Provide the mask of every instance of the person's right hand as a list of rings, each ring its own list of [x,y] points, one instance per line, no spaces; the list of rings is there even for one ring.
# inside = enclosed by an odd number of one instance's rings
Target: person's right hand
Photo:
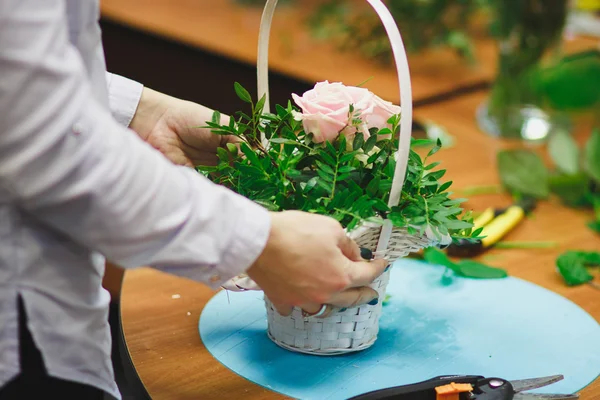
[[[289,315],[295,305],[311,313],[318,311],[323,303],[339,307],[351,307],[370,302],[377,297],[377,292],[367,286],[383,272],[388,263],[383,259],[368,261],[361,259],[359,246],[348,237],[340,224],[330,217],[296,211],[271,213],[272,221],[270,235],[264,250],[253,265],[247,271],[248,276],[254,280],[282,315]]]

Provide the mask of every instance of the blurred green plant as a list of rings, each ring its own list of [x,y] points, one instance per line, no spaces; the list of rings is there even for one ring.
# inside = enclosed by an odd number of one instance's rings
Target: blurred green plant
[[[594,219],[588,222],[588,228],[600,233],[600,129],[596,129],[581,149],[571,136],[565,132],[557,131],[550,139],[548,145],[548,152],[554,164],[554,168],[547,168],[539,155],[532,151],[523,149],[505,150],[498,153],[497,160],[501,182],[508,191],[517,196],[529,196],[540,200],[548,198],[551,194],[557,196],[567,206],[577,208],[586,208],[594,210]]]
[[[497,39],[499,56],[496,77],[480,121],[481,127],[487,132],[497,136],[530,139],[545,139],[547,132],[537,133],[530,135],[525,132],[529,118],[544,118],[549,125],[558,124],[560,119],[546,107],[544,94],[539,85],[541,71],[545,66],[545,60],[550,57],[548,64],[552,65],[560,54],[560,45],[568,9],[568,0],[489,0],[492,14],[490,32]]]
[[[474,14],[479,10],[486,8],[489,0],[387,0],[386,4],[401,30],[405,46],[410,53],[433,47],[447,47],[453,49],[462,58],[469,61],[474,61],[473,47],[468,32]],[[309,19],[309,25],[314,38],[333,40],[342,50],[356,50],[366,57],[378,60],[383,63],[391,63],[392,55],[388,37],[384,28],[375,14],[371,12],[367,3],[348,0],[327,0],[318,7]]]

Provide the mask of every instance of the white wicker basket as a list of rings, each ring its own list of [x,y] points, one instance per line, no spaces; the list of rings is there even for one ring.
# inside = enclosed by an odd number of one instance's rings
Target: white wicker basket
[[[340,311],[336,309],[325,318],[303,316],[302,310],[295,308],[290,316],[282,316],[275,309],[269,299],[265,296],[268,320],[268,333],[270,338],[281,347],[294,351],[319,355],[343,354],[368,348],[375,342],[379,330],[378,323],[382,308],[382,300],[376,305],[365,305]],[[411,139],[412,115],[412,100],[410,76],[406,54],[398,28],[390,12],[380,0],[367,0],[380,17],[390,40],[399,79],[402,112],[397,163],[390,195],[389,206],[398,206],[406,172]],[[389,220],[382,225],[365,224],[348,233],[358,244],[373,251],[376,258],[385,258],[391,262],[410,253],[438,243],[433,235],[426,234],[422,236],[409,234],[406,229],[394,228]],[[265,112],[269,112],[268,73],[268,52],[270,27],[277,0],[267,0],[262,17],[259,34],[257,75],[258,81],[258,97],[266,96]],[[378,291],[380,300],[384,298],[390,272],[387,270],[369,286]]]

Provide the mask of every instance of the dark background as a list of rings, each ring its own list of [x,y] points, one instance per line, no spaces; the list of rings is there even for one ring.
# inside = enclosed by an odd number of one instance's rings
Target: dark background
[[[256,66],[242,63],[211,53],[132,29],[104,19],[101,22],[107,67],[109,71],[135,80],[151,88],[179,98],[194,101],[227,114],[240,110],[245,110],[245,105],[235,94],[233,87],[235,80],[241,84],[256,98]],[[291,93],[301,94],[315,85],[289,78],[272,72],[269,78],[271,104],[286,104],[291,98]]]

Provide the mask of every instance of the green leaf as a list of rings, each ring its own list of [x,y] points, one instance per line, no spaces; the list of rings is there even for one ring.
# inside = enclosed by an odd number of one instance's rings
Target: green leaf
[[[440,162],[436,162],[432,163],[428,165],[423,169],[427,170],[430,170],[438,166],[439,164],[440,166]]]
[[[429,139],[418,139],[412,138],[411,141],[411,147],[417,147],[434,145],[435,142],[433,140]]]
[[[456,266],[446,255],[446,254],[439,250],[433,247],[429,247],[424,249],[423,254],[426,261],[431,264],[440,265],[450,268],[454,271]]]
[[[585,265],[592,266],[600,266],[600,253],[598,252],[589,252],[579,251],[581,252],[577,252],[582,261]]]
[[[358,132],[355,137],[353,141],[353,150],[356,150],[361,149],[364,143],[364,136],[362,132]]]
[[[557,168],[566,174],[574,175],[579,171],[579,150],[575,141],[567,132],[561,130],[556,132],[550,137],[548,145],[548,151],[553,161]]]
[[[589,184],[589,178],[583,173],[579,173],[575,175],[550,175],[548,178],[548,183],[550,191],[559,197],[567,205],[575,207],[581,206],[587,203],[587,196]]]
[[[296,141],[284,138],[273,138],[269,140],[271,143],[284,144],[296,146],[298,146],[298,142],[296,142]]]
[[[369,153],[374,147],[378,140],[377,135],[371,135],[367,140],[364,145],[363,150],[365,153]]]
[[[519,149],[517,150],[505,150],[498,153],[497,160],[500,178],[504,186],[510,191],[540,199],[547,198],[549,191],[547,180],[548,172],[541,159],[537,154],[526,150]]]
[[[238,154],[238,150],[237,146],[236,146],[232,143],[227,143],[226,145],[227,149],[231,154],[236,155]]]
[[[451,181],[449,181],[444,183],[438,188],[437,192],[439,193],[443,192],[449,188],[452,184],[453,182]]]
[[[556,265],[560,274],[561,274],[568,286],[575,286],[591,281],[593,277],[585,267],[584,260],[580,252],[574,251],[567,251],[558,257],[556,261]]]
[[[265,104],[266,99],[266,95],[263,95],[256,104],[255,107],[255,113],[261,115]]]
[[[497,279],[506,278],[509,274],[504,270],[499,268],[491,267],[481,263],[475,261],[469,260],[465,260],[458,263],[455,272],[459,275],[463,277],[477,279]]]
[[[220,126],[221,115],[222,114],[218,111],[214,111],[212,115],[211,122],[214,124],[219,124]]]
[[[432,156],[433,155],[438,152],[441,148],[441,143],[439,139],[438,139],[436,144],[429,152],[427,156],[428,157]]]
[[[234,85],[234,89],[238,97],[243,101],[247,103],[252,103],[252,99],[249,93],[242,85],[235,81]]]
[[[600,221],[591,221],[593,222],[589,222],[587,225],[589,228],[598,233],[600,233]]]
[[[223,148],[219,147],[218,149],[217,147],[217,155],[219,159],[224,161],[225,162],[229,162],[230,158],[230,156],[228,152]]]
[[[328,182],[322,179],[318,179],[316,184],[325,190],[329,193],[331,192],[333,188],[331,184],[331,183]]]
[[[288,112],[285,108],[278,104],[276,104],[275,107],[277,115],[281,118],[284,118],[288,113]]]
[[[587,142],[585,148],[585,159],[584,159],[586,170],[595,181],[600,182],[600,129],[595,129],[590,138]]]
[[[249,147],[247,143],[243,142],[242,142],[240,146],[241,149],[244,154],[248,160],[252,165],[261,169],[262,169],[262,165],[257,155],[253,149]]]
[[[332,175],[336,175],[334,171],[329,165],[316,161],[316,165],[322,170],[328,174]]]

